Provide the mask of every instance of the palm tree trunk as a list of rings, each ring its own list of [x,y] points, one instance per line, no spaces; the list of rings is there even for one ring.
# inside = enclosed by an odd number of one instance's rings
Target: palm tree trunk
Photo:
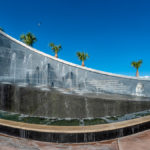
[[[138,68],[136,72],[136,77],[139,77],[139,73]]]
[[[85,66],[84,61],[82,61],[82,66]]]
[[[58,54],[56,53],[55,52],[55,57],[58,58]]]

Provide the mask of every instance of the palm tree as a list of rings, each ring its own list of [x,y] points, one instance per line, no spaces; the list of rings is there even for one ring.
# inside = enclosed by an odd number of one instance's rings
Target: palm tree
[[[3,31],[4,32],[3,28],[0,27],[0,31]]]
[[[58,58],[58,53],[62,48],[62,46],[60,45],[54,45],[54,43],[50,43],[49,46],[50,47],[51,47],[53,52],[55,53],[55,57]]]
[[[136,77],[139,77],[139,69],[143,61],[141,60],[137,61],[138,62],[134,61],[131,63],[131,67],[132,65],[136,70]]]
[[[85,66],[84,61],[88,58],[89,58],[88,54],[83,52],[78,52],[76,53],[80,61],[82,61],[82,66]]]
[[[26,44],[30,46],[34,46],[33,45],[37,40],[35,36],[30,32],[29,32],[25,35],[26,34],[22,34],[20,37],[21,42],[22,41]]]

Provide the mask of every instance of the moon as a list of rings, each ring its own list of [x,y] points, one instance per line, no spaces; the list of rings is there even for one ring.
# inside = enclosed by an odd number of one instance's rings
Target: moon
[[[37,25],[40,27],[41,26],[41,22],[40,21]]]

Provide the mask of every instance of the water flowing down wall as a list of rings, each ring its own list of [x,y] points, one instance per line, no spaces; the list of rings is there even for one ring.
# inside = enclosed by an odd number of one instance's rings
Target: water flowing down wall
[[[16,91],[17,87],[23,86],[31,90],[24,94],[28,94],[21,97],[23,91],[19,92],[14,92],[12,97],[10,99],[11,92],[11,88],[6,90],[10,92],[8,98],[4,93],[6,92],[1,85],[1,95],[1,110],[5,106],[8,111],[9,110],[36,115],[52,116],[59,117],[69,117],[69,115],[74,118],[87,117],[96,117],[105,115],[109,115],[114,111],[114,115],[119,114],[119,110],[121,111],[122,107],[129,107],[128,102],[123,104],[124,105],[114,103],[111,109],[111,102],[104,102],[101,111],[98,109],[102,103],[102,98],[96,99],[92,99],[88,98],[88,95],[93,95],[99,97],[103,94],[113,94],[134,96],[150,97],[150,80],[147,80],[134,77],[123,76],[104,72],[84,67],[61,60],[53,57],[28,46],[17,40],[0,31],[0,84],[12,84],[12,86]],[[51,89],[57,89],[61,93],[73,95],[73,99],[69,101],[67,98],[63,98],[62,102],[60,97],[53,94],[54,99],[44,101],[45,93],[41,95],[35,99],[33,98],[36,94],[33,95],[34,88],[38,88],[43,91],[51,92]],[[139,107],[140,103],[138,102],[138,107],[137,105],[133,106],[138,109],[133,109],[133,111],[138,111],[150,108],[149,105],[141,105],[141,108]],[[30,110],[22,108],[21,105],[36,106],[36,110],[34,107],[34,114]],[[78,109],[81,113],[78,115],[72,112],[69,108],[73,108],[74,112]],[[39,105],[44,102],[46,105],[40,108],[34,104],[38,103]],[[41,110],[48,109],[48,105],[52,109],[48,111],[43,113]],[[65,112],[57,114],[60,110],[64,107]],[[132,112],[131,102],[130,105],[131,109],[128,111],[124,111],[124,113]],[[8,107],[10,102],[12,102],[12,106]],[[7,100],[8,106],[6,107],[6,98]],[[83,98],[76,98],[80,95]],[[94,113],[94,108],[96,109]],[[58,112],[53,112],[57,110]],[[74,105],[74,107],[70,106]]]
[[[150,97],[150,80],[139,79],[132,77],[122,76],[103,72],[76,65],[53,57],[36,50],[16,40],[9,36],[4,33],[0,32],[0,82],[8,82],[20,84],[25,84],[35,86],[46,86],[67,89],[79,93],[114,93],[121,94],[134,95]]]

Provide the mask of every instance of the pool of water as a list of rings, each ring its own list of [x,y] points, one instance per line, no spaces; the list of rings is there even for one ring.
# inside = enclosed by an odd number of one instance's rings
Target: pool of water
[[[150,110],[147,110],[134,113],[122,115],[123,116],[110,116],[95,118],[72,119],[68,118],[62,119],[57,118],[41,117],[32,116],[9,112],[0,110],[0,119],[4,119],[14,121],[28,123],[34,124],[38,124],[58,126],[86,126],[90,125],[105,124],[116,122],[124,121],[125,120],[129,120],[145,116],[150,115]]]

